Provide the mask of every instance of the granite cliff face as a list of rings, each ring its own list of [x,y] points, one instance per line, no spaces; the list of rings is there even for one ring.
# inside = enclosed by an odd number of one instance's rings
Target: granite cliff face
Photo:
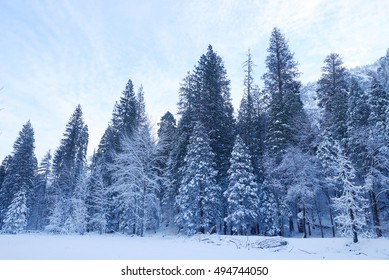
[[[363,89],[368,93],[370,89],[371,79],[376,76],[389,94],[389,48],[385,56],[380,58],[374,63],[368,65],[356,67],[349,70],[350,75],[356,78]],[[322,114],[322,110],[317,106],[317,96],[316,92],[317,86],[317,81],[315,81],[307,84],[302,87],[301,92],[301,98],[304,104],[304,107],[313,125],[319,126],[320,120]]]
[[[356,78],[359,82],[363,89],[367,92],[369,91],[370,85],[371,80],[375,75],[388,92],[389,88],[389,50],[388,48],[386,56],[382,57],[373,64],[357,67],[349,70],[350,74]]]
[[[378,60],[377,65],[378,63],[377,75],[379,80],[386,89],[387,92],[389,92],[389,50],[388,48],[386,55]]]

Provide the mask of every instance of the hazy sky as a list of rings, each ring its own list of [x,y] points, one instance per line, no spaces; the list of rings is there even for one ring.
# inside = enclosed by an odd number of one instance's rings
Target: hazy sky
[[[96,147],[110,119],[115,101],[119,99],[128,79],[132,79],[136,88],[143,84],[148,114],[154,123],[168,110],[175,114],[180,82],[194,66],[210,44],[223,59],[231,85],[233,102],[236,109],[242,96],[244,75],[242,64],[250,47],[255,65],[255,81],[262,86],[261,77],[265,70],[264,65],[271,30],[276,26],[285,34],[302,74],[301,79],[303,83],[317,79],[326,56],[333,51],[339,53],[348,67],[372,63],[385,54],[389,46],[389,0],[316,0],[294,1],[272,0],[246,1],[178,0],[174,1],[122,0],[99,1],[75,0],[64,1],[24,0],[0,0],[0,89],[0,143],[0,161],[12,151],[12,146],[23,125],[30,119],[35,130],[36,152],[39,160],[48,149],[55,151],[59,144],[66,125],[77,104],[81,104],[90,133],[89,155]]]

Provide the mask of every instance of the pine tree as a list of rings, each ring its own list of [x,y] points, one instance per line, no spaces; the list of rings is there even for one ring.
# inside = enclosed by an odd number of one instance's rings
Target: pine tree
[[[347,115],[347,132],[348,136],[347,153],[357,170],[361,175],[366,174],[367,168],[366,170],[367,147],[365,139],[365,135],[368,130],[370,112],[370,108],[366,100],[368,100],[367,96],[360,86],[355,78],[351,78]],[[356,179],[361,181],[361,177]]]
[[[274,195],[277,206],[277,226],[280,230],[280,234],[284,235],[284,226],[285,218],[289,219],[289,227],[290,231],[294,230],[291,210],[287,206],[288,204],[286,196],[291,183],[282,178],[283,172],[279,172],[283,160],[286,156],[286,153],[289,149],[296,148],[308,153],[310,149],[309,137],[312,133],[310,124],[303,108],[303,104],[300,97],[301,84],[298,80],[300,73],[297,68],[298,64],[294,59],[289,47],[286,39],[279,29],[274,28],[271,34],[266,63],[267,71],[263,76],[265,91],[271,97],[266,125],[267,127],[265,140],[266,154],[263,161],[264,171],[264,178],[268,187]]]
[[[300,74],[297,68],[298,63],[294,61],[293,56],[289,49],[287,41],[279,29],[274,28],[270,38],[270,44],[268,50],[268,55],[266,58],[266,64],[268,71],[263,76],[266,91],[271,95],[270,110],[268,120],[268,130],[266,144],[269,152],[277,157],[277,161],[280,162],[283,151],[291,144],[298,144],[298,136],[300,133],[301,119],[304,117],[303,106],[299,95],[301,84],[297,79]]]
[[[33,192],[33,183],[37,168],[37,161],[34,152],[35,147],[34,131],[29,120],[23,127],[13,146],[12,160],[9,163],[6,174],[0,189],[0,216],[1,220],[0,223],[4,222],[5,216],[12,201],[17,193],[24,187],[26,197],[26,204],[27,208],[31,208],[31,199]]]
[[[350,85],[348,104],[347,119],[347,123],[348,127],[353,128],[359,126],[364,126],[368,124],[370,113],[370,108],[367,102],[368,97],[355,78],[351,78]]]
[[[62,231],[68,233],[73,233],[84,234],[87,229],[87,223],[88,215],[86,201],[86,176],[84,171],[79,178],[75,188],[74,193],[70,201],[70,213],[67,217],[63,226]]]
[[[318,82],[317,94],[319,101],[318,105],[325,110],[322,123],[323,129],[328,130],[329,136],[335,140],[346,142],[347,136],[347,104],[348,92],[347,73],[342,61],[338,54],[333,53],[328,55],[324,61],[325,64],[322,68],[322,75]],[[344,148],[346,143],[341,143]]]
[[[27,201],[25,185],[23,185],[21,189],[16,193],[14,198],[8,208],[8,210],[5,216],[3,229],[5,233],[10,233],[15,234],[21,232],[26,229],[27,225],[27,218],[28,214]]]
[[[227,76],[223,61],[210,45],[208,48],[207,53],[201,56],[192,73],[188,73],[181,86],[180,91],[179,113],[181,117],[177,127],[177,135],[176,146],[172,153],[172,173],[174,188],[178,188],[182,179],[183,175],[181,171],[184,164],[184,158],[188,151],[189,138],[197,121],[202,123],[209,137],[211,149],[214,154],[217,174],[216,181],[223,191],[228,187],[227,172],[229,165],[229,160],[232,148],[235,131],[235,121],[233,115],[233,110],[230,93],[230,82]],[[225,204],[223,210],[225,216]]]
[[[329,212],[331,223],[335,222],[338,229],[343,235],[353,235],[353,242],[358,242],[358,235],[368,231],[367,225],[366,214],[368,207],[368,203],[367,196],[370,189],[371,185],[368,181],[364,184],[357,183],[356,178],[356,171],[352,163],[348,158],[338,141],[325,134],[323,140],[318,149],[318,156],[322,164],[323,170],[326,180],[324,183],[325,187],[323,190],[327,197],[330,204]],[[335,230],[333,227],[333,236],[335,236]],[[334,214],[331,209],[335,210]]]
[[[347,153],[356,170],[355,178],[355,182],[360,185],[365,185],[370,181],[369,194],[373,225],[378,238],[382,236],[379,204],[376,193],[381,191],[381,180],[372,164],[374,162],[385,163],[381,160],[375,161],[379,158],[387,158],[385,128],[385,112],[388,107],[389,102],[385,92],[376,79],[372,79],[371,91],[369,96],[363,91],[356,80],[352,77],[351,82],[347,115],[348,139]],[[382,174],[386,174],[385,170]]]
[[[313,217],[314,207],[314,202],[318,191],[321,181],[320,171],[315,157],[304,152],[298,148],[289,148],[286,153],[284,159],[278,167],[277,170],[283,186],[287,186],[284,191],[285,200],[288,205],[289,211],[295,215],[297,219],[298,231],[303,234],[303,238],[307,238],[311,233],[312,221],[309,217]],[[293,231],[295,227],[290,225],[290,230]],[[291,223],[291,219],[289,219],[289,223]]]
[[[160,122],[158,123],[159,127],[157,134],[158,136],[158,141],[156,149],[156,167],[161,176],[164,177],[164,175],[167,171],[168,167],[168,163],[175,143],[174,143],[176,131],[176,121],[173,115],[169,112],[166,112],[161,118]],[[161,197],[163,197],[163,193],[164,191],[162,187],[161,192]],[[161,182],[161,186],[164,184]]]
[[[176,136],[176,121],[173,115],[169,111],[162,116],[159,124],[158,137],[158,141],[156,149],[156,168],[161,180],[159,183],[160,187],[159,196],[161,202],[162,214],[162,219],[166,224],[167,227],[173,221],[174,215],[174,205],[175,197],[177,194],[177,190],[173,182],[172,171],[171,169],[172,165],[172,153],[174,148]]]
[[[388,110],[389,104],[389,98],[386,92],[383,87],[375,77],[373,77],[371,84],[369,98],[368,102],[369,102],[371,113],[369,117],[369,122],[373,125],[385,129],[386,114]]]
[[[200,232],[212,232],[219,229],[221,218],[221,191],[215,180],[216,173],[213,153],[210,146],[210,140],[202,124],[199,121],[194,128],[193,133],[190,138],[187,153],[185,157],[182,173],[182,179],[180,183],[179,192],[176,198],[176,204],[179,210],[175,218],[175,222],[185,234],[191,235]]]
[[[126,134],[129,138],[136,128],[139,118],[137,110],[140,107],[137,103],[136,97],[133,84],[131,80],[129,80],[123,92],[119,102],[115,104],[112,120],[111,121],[114,132],[114,147],[115,151],[120,151],[120,146],[119,142],[123,134]],[[143,94],[143,90],[141,90],[139,94]]]
[[[138,90],[136,97],[136,117],[137,115],[136,125],[146,125],[147,121],[145,100],[144,99],[144,92],[142,84]]]
[[[233,114],[233,108],[231,103],[230,90],[230,81],[228,80],[224,64],[220,56],[213,50],[212,46],[209,46],[206,54],[201,56],[192,74],[188,77],[184,86],[185,90],[181,94],[186,101],[185,107],[182,106],[180,110],[182,112],[188,111],[192,113],[191,120],[191,127],[193,128],[196,121],[201,121],[209,135],[212,149],[215,154],[215,159],[218,168],[224,169],[225,173],[228,168],[228,163],[229,155],[232,149],[233,143],[230,137],[233,136],[233,127],[234,123]]]
[[[201,121],[205,129],[209,134],[212,149],[215,154],[215,159],[218,169],[227,171],[228,167],[228,160],[233,144],[233,140],[229,137],[233,136],[233,127],[234,123],[233,116],[233,111],[230,94],[230,82],[227,78],[226,73],[222,59],[213,51],[212,46],[209,46],[206,54],[201,56],[197,66],[196,66],[193,74],[194,78],[194,96],[196,97],[193,101],[196,117],[196,121]]]
[[[227,212],[228,214],[225,220],[227,224],[231,229],[234,234],[243,235],[248,235],[255,230],[258,217],[258,189],[253,172],[252,164],[248,150],[238,134],[232,153],[230,169],[228,170],[229,178],[229,185],[224,195],[227,199]]]
[[[338,165],[337,161],[338,151],[339,144],[329,136],[323,133],[321,142],[319,144],[316,155],[320,162],[321,168],[321,172],[324,177],[322,181],[321,187],[328,206],[328,214],[331,225],[332,232],[332,236],[335,237],[335,226],[333,209],[332,204],[332,197],[339,197],[341,193],[341,186],[339,182],[336,178],[338,174]]]
[[[230,94],[230,82],[227,77],[226,71],[222,59],[213,51],[212,46],[209,46],[206,55],[201,56],[197,66],[194,71],[195,81],[195,90],[199,98],[199,107],[197,112],[197,116],[205,128],[209,135],[211,148],[215,155],[215,161],[218,172],[218,180],[220,184],[222,179],[226,177],[229,166],[229,158],[233,147],[234,131],[234,126],[233,109]]]
[[[268,152],[274,154],[277,158],[279,163],[282,156],[282,152],[287,149],[288,143],[288,139],[291,134],[289,125],[287,123],[287,117],[286,113],[283,109],[284,106],[282,100],[281,95],[275,93],[272,97],[270,108],[270,113],[268,119],[268,128],[266,136],[266,144]]]
[[[279,218],[278,207],[275,196],[271,190],[271,186],[268,185],[268,181],[266,179],[260,186],[258,198],[259,202],[258,207],[258,222],[259,220],[260,233],[266,236],[274,236],[280,233],[281,230],[278,222]]]
[[[34,189],[32,199],[32,204],[29,216],[28,224],[28,228],[32,230],[43,230],[48,223],[48,211],[47,207],[49,198],[51,200],[50,194],[48,190],[50,191],[51,178],[51,154],[49,150],[43,158],[39,165],[36,176],[34,180]]]
[[[53,160],[53,182],[52,186],[53,198],[52,205],[50,205],[49,225],[45,228],[50,231],[67,233],[73,231],[74,227],[70,224],[73,220],[75,214],[78,210],[76,205],[73,204],[74,200],[77,196],[80,185],[84,183],[86,168],[86,156],[88,141],[88,129],[83,120],[82,110],[80,105],[78,105],[69,120],[60,145],[56,151]]]
[[[369,194],[373,223],[377,237],[382,236],[380,217],[381,208],[383,210],[389,201],[389,196],[378,196],[379,193],[385,193],[386,187],[388,181],[389,167],[389,151],[388,140],[389,142],[388,125],[389,99],[388,95],[381,84],[377,80],[376,78],[373,78],[371,83],[368,101],[370,112],[368,120],[368,137],[364,136],[364,142],[366,145],[367,155],[364,162],[366,166],[366,180],[370,180],[371,186],[370,192]]]
[[[179,208],[176,203],[176,198],[178,194],[183,174],[182,174],[185,156],[186,156],[189,143],[189,138],[192,133],[194,124],[198,117],[198,115],[195,110],[196,106],[194,106],[196,98],[195,99],[194,80],[194,75],[188,72],[186,77],[182,82],[180,86],[179,94],[178,113],[181,117],[178,122],[173,142],[174,143],[170,156],[168,164],[167,184],[170,180],[170,190],[163,199],[162,204],[163,208],[168,207],[174,216],[176,216],[179,210]]]
[[[5,157],[0,167],[0,228],[1,230],[2,222],[4,217],[2,216],[4,215],[6,210],[5,207],[1,207],[2,203],[3,196],[6,195],[7,191],[3,189],[3,184],[4,180],[8,173],[10,164],[13,156],[9,155]]]
[[[364,231],[367,224],[366,219],[366,211],[368,208],[368,201],[366,198],[368,190],[366,185],[358,185],[354,183],[355,175],[355,170],[352,165],[352,164],[342,152],[339,147],[337,150],[337,161],[338,173],[336,178],[339,180],[343,189],[340,197],[334,197],[333,200],[334,206],[337,211],[337,215],[335,216],[335,220],[341,233],[347,235],[351,233],[352,234],[354,243],[358,242],[358,235]]]
[[[130,137],[136,128],[139,118],[137,112],[140,106],[137,102],[133,84],[131,78],[127,83],[118,102],[115,103],[112,114],[111,120],[100,141],[96,155],[96,162],[101,166],[101,170],[105,186],[107,187],[112,184],[111,175],[109,165],[113,163],[113,158],[116,153],[120,152],[120,142],[122,137]],[[143,95],[143,90],[141,87],[139,94]]]
[[[264,114],[265,112],[258,108],[259,104],[259,100],[255,100],[258,96],[259,88],[254,84],[253,71],[254,64],[249,50],[246,61],[244,63],[245,71],[246,75],[244,81],[245,90],[244,95],[241,101],[238,116],[236,128],[237,133],[239,134],[245,144],[248,148],[254,170],[255,177],[259,180],[260,174],[260,162],[264,152],[265,119]]]
[[[98,169],[98,173],[100,174],[103,181],[103,187],[107,200],[108,207],[107,214],[107,220],[106,231],[111,232],[118,231],[118,221],[119,217],[116,215],[114,202],[115,198],[118,194],[111,189],[114,182],[113,177],[113,171],[112,166],[115,161],[115,157],[122,152],[122,138],[131,138],[138,129],[140,122],[146,122],[144,98],[144,94],[142,86],[140,87],[137,95],[135,94],[133,82],[132,84],[131,78],[127,83],[120,99],[115,105],[113,111],[111,120],[99,144],[99,146],[95,156],[96,158],[93,167]],[[94,188],[89,185],[89,189]],[[104,217],[106,214],[101,213]]]
[[[155,230],[159,227],[160,215],[160,203],[157,195],[159,178],[154,168],[155,158],[155,147],[150,134],[149,126],[140,126],[134,133],[131,138],[123,138],[121,143],[122,151],[115,157],[115,161],[112,166],[113,174],[113,184],[110,191],[114,192],[113,201],[113,210],[117,218],[118,230],[123,233],[143,236],[146,230]]]
[[[92,160],[91,173],[87,180],[86,193],[86,202],[85,200],[87,211],[87,232],[97,232],[101,234],[105,233],[107,231],[108,217],[108,201],[106,191],[104,187],[104,182],[102,170],[102,166],[96,161],[96,156],[94,155]]]
[[[11,164],[12,157],[11,155],[7,155],[2,162],[1,166],[0,167],[0,188],[1,190],[1,186],[5,178],[8,173],[10,162]]]

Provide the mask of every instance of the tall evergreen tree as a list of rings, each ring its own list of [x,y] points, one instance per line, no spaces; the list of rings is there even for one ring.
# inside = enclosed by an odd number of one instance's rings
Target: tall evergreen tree
[[[13,156],[9,155],[5,157],[0,167],[0,198],[2,197],[4,192],[5,192],[3,189],[3,182],[8,173],[10,164]],[[0,228],[1,230],[2,221],[4,217],[2,216],[4,215],[6,210],[5,207],[0,207]],[[0,200],[1,203],[0,204],[2,203],[2,200]]]
[[[136,128],[139,118],[137,109],[142,107],[138,105],[135,93],[133,84],[131,80],[129,80],[120,98],[119,103],[116,103],[114,108],[113,115],[111,122],[114,133],[114,147],[115,151],[120,151],[120,145],[119,143],[121,138],[125,133],[129,138]],[[142,87],[139,93],[143,99],[143,92]]]
[[[70,200],[70,210],[71,212],[67,218],[64,225],[63,231],[67,232],[72,233],[84,234],[87,230],[87,220],[88,216],[86,200],[87,191],[86,186],[86,174],[87,173],[83,172],[78,179],[78,181],[75,187],[74,193]]]
[[[107,231],[108,217],[108,202],[106,190],[104,187],[104,182],[102,170],[102,166],[96,161],[96,156],[94,155],[92,160],[92,164],[90,170],[90,175],[87,181],[86,197],[87,217],[87,231],[92,232],[97,232],[101,234],[105,233]]]
[[[115,103],[110,122],[101,139],[96,154],[96,164],[102,165],[100,167],[104,181],[106,187],[112,184],[111,175],[109,165],[113,163],[113,159],[116,153],[120,152],[120,140],[122,136],[130,137],[136,128],[136,124],[138,121],[137,110],[140,108],[137,102],[133,84],[131,78],[127,83],[118,102]],[[143,95],[143,89],[138,93]]]
[[[195,112],[198,119],[204,126],[209,136],[211,148],[215,155],[215,161],[218,174],[220,180],[226,176],[229,165],[229,160],[233,145],[234,127],[233,109],[230,94],[230,82],[227,77],[226,71],[222,59],[213,50],[212,46],[209,46],[206,54],[201,56],[197,66],[194,71],[195,91],[196,100],[194,100]]]
[[[123,124],[114,132],[114,136],[119,138],[119,142],[116,149],[111,150],[113,151],[111,159],[108,159],[102,162],[108,166],[108,173],[111,179],[105,187],[108,195],[109,203],[108,230],[143,235],[145,230],[158,228],[160,219],[160,202],[158,196],[158,176],[155,166],[155,149],[154,142],[150,134],[150,127],[146,114],[143,87],[140,87],[137,96],[134,94],[131,80],[130,80],[124,93],[125,97],[121,99],[117,112],[131,112],[131,115],[123,114],[115,114],[112,123],[116,123]],[[126,121],[120,122],[121,119]]]
[[[9,233],[15,234],[20,232],[26,229],[27,225],[27,219],[28,213],[27,202],[26,191],[25,186],[21,186],[23,187],[16,193],[14,198],[9,206],[4,220],[4,224],[3,228],[4,232]]]
[[[136,106],[136,114],[137,118],[136,122],[136,126],[141,125],[146,125],[147,121],[145,100],[144,99],[144,92],[142,84],[139,88],[137,93],[135,102]]]
[[[28,228],[34,230],[43,230],[48,223],[48,208],[47,210],[48,201],[51,197],[47,190],[50,189],[51,179],[51,154],[49,150],[45,155],[41,161],[38,168],[36,176],[34,180],[34,189],[32,199],[32,206],[30,212],[28,224]]]
[[[376,171],[372,164],[378,158],[386,158],[387,153],[385,148],[381,150],[382,146],[386,147],[385,134],[385,112],[389,103],[386,94],[380,86],[374,77],[372,81],[372,87],[370,97],[363,91],[355,78],[351,78],[351,82],[347,115],[348,139],[347,153],[356,170],[355,175],[355,182],[359,185],[365,185],[369,182],[370,209],[372,214],[373,225],[377,236],[381,237],[382,235],[378,201],[376,193],[381,191],[381,183],[379,177],[387,172],[380,173]],[[367,142],[366,140],[366,132],[368,132]],[[384,163],[380,159],[378,162]],[[381,139],[381,141],[376,140]]]
[[[9,163],[6,174],[0,189],[0,223],[3,223],[12,201],[14,200],[16,194],[20,193],[22,188],[26,198],[26,207],[31,208],[31,199],[33,191],[33,184],[37,169],[37,161],[34,152],[35,146],[34,131],[29,120],[23,127],[13,146],[12,160]]]
[[[158,137],[158,141],[156,149],[156,169],[161,178],[160,185],[159,197],[161,201],[162,213],[162,220],[168,226],[174,217],[174,204],[177,193],[176,185],[174,183],[173,173],[171,169],[172,167],[172,152],[174,148],[176,136],[176,121],[173,115],[169,111],[162,116],[159,124]]]
[[[258,198],[259,202],[258,207],[258,216],[259,216],[258,220],[260,229],[260,233],[266,236],[274,236],[280,233],[281,230],[278,222],[279,218],[279,214],[278,207],[276,199],[272,190],[272,186],[269,186],[268,182],[266,179],[260,186]]]
[[[316,158],[312,155],[305,153],[300,148],[289,148],[283,160],[277,169],[278,176],[283,186],[287,186],[286,190],[279,190],[280,193],[285,192],[286,200],[290,212],[288,214],[292,213],[296,217],[298,232],[303,233],[303,237],[306,238],[311,234],[311,229],[313,225],[312,217],[314,213],[314,202],[318,191],[321,181],[320,170]],[[289,225],[291,231],[293,231],[295,226]],[[293,220],[289,218],[289,224]]]
[[[197,121],[202,123],[210,140],[210,145],[215,158],[217,174],[216,180],[223,191],[228,187],[227,172],[229,165],[229,160],[233,145],[235,120],[234,122],[233,109],[230,94],[230,83],[221,57],[209,46],[206,54],[202,55],[194,69],[193,73],[189,73],[183,82],[180,91],[180,95],[179,112],[181,116],[177,129],[177,146],[173,151],[173,163],[174,181],[177,187],[182,180],[181,170],[184,165],[184,158],[188,151],[189,138]]]
[[[335,216],[335,220],[338,224],[340,232],[344,234],[352,234],[354,243],[358,242],[358,236],[365,228],[367,224],[366,219],[366,211],[368,207],[367,199],[366,198],[368,190],[367,186],[359,185],[355,184],[354,180],[355,178],[355,170],[352,165],[352,164],[342,152],[340,146],[336,147],[337,156],[336,158],[337,162],[336,166],[338,174],[336,178],[340,183],[342,187],[342,192],[340,197],[333,197],[334,206],[337,211],[337,215]]]
[[[368,96],[359,84],[357,80],[353,77],[350,81],[350,86],[348,102],[347,119],[347,126],[350,128],[365,126],[368,124],[370,113],[370,109],[369,104],[365,101],[369,100]]]
[[[188,75],[181,88],[180,114],[187,119],[188,125],[193,129],[196,121],[201,121],[209,135],[212,149],[215,154],[215,160],[218,169],[221,169],[226,174],[228,167],[228,160],[233,144],[231,137],[234,133],[233,129],[234,125],[233,110],[230,94],[230,82],[227,77],[223,62],[220,56],[209,46],[206,54],[201,56],[199,61],[192,74]]]
[[[148,126],[140,126],[131,138],[122,138],[122,152],[115,157],[115,161],[112,166],[113,172],[113,183],[111,191],[116,193],[113,197],[115,215],[117,218],[118,230],[123,233],[143,236],[146,230],[150,229],[155,231],[159,226],[160,216],[160,203],[157,195],[159,186],[159,177],[154,167],[155,161],[155,147],[150,134],[150,130]]]
[[[376,78],[373,77],[370,88],[368,102],[370,109],[370,114],[368,120],[369,130],[367,141],[365,141],[367,148],[367,157],[364,162],[366,165],[366,179],[369,179],[371,185],[370,194],[370,201],[374,227],[376,234],[378,237],[382,236],[380,217],[380,212],[384,212],[389,201],[389,194],[386,190],[388,180],[389,168],[389,148],[388,144],[389,138],[388,122],[389,102],[389,97],[383,87]],[[387,192],[386,194],[379,197],[378,194]]]
[[[0,166],[0,188],[1,190],[1,186],[8,172],[10,163],[11,163],[12,157],[13,156],[9,155],[5,157]]]
[[[131,78],[127,83],[118,102],[115,103],[111,120],[100,142],[96,155],[96,159],[102,166],[103,177],[106,185],[111,185],[111,174],[109,170],[108,165],[113,163],[113,158],[116,153],[120,152],[120,139],[125,135],[130,138],[136,126],[138,120],[137,111],[139,107],[137,103],[133,84]]]
[[[255,177],[259,180],[260,174],[260,161],[264,151],[264,137],[265,133],[264,116],[264,111],[258,108],[259,104],[259,100],[255,100],[258,96],[259,88],[254,84],[253,71],[254,64],[249,50],[246,61],[244,63],[245,70],[246,75],[244,81],[245,90],[244,91],[244,95],[241,101],[239,110],[236,128],[237,133],[239,134],[245,144],[248,148],[254,170]]]
[[[293,54],[289,49],[287,40],[278,28],[274,28],[271,34],[266,63],[267,71],[263,76],[266,93],[271,96],[267,121],[267,128],[265,142],[267,153],[264,161],[266,186],[275,197],[277,205],[277,226],[280,230],[280,234],[284,235],[284,228],[285,218],[289,219],[289,227],[290,231],[294,231],[293,221],[291,213],[291,209],[288,209],[287,194],[292,182],[282,179],[283,172],[278,171],[286,166],[281,165],[288,149],[297,148],[305,152],[309,152],[309,144],[307,136],[311,134],[309,122],[304,110],[300,95],[301,84],[298,80],[300,73],[297,68],[298,64],[293,58]]]
[[[52,185],[54,197],[53,201],[54,205],[50,205],[51,212],[49,218],[50,222],[46,228],[50,231],[57,232],[70,232],[75,228],[70,224],[75,214],[78,210],[76,205],[73,203],[81,184],[84,184],[86,168],[86,156],[88,141],[88,127],[84,123],[81,106],[79,104],[70,118],[59,147],[56,151],[53,160],[53,183]]]
[[[243,235],[248,235],[256,231],[256,224],[258,220],[258,208],[259,204],[258,193],[258,186],[255,180],[250,156],[248,150],[240,136],[238,135],[232,152],[231,163],[228,173],[229,175],[229,185],[224,195],[227,199],[227,212],[228,214],[225,220],[234,234]]]
[[[366,166],[367,148],[367,144],[364,138],[369,125],[370,108],[367,102],[368,98],[356,79],[352,77],[350,84],[347,115],[347,136],[348,134],[347,152],[356,169],[361,176],[357,176],[357,180],[361,181],[360,177],[367,173]]]
[[[383,130],[386,129],[385,124],[387,117],[387,113],[389,106],[389,98],[384,88],[374,76],[371,83],[368,102],[370,106],[371,113],[369,117],[369,122],[375,126],[382,127]]]
[[[158,137],[157,152],[157,156],[158,168],[162,171],[166,170],[169,158],[172,150],[173,150],[176,131],[176,121],[174,117],[170,112],[166,112],[161,118],[159,124],[159,128],[157,133]]]
[[[135,93],[134,86],[130,78],[127,83],[120,99],[115,105],[113,111],[111,120],[100,142],[95,158],[95,164],[91,167],[99,170],[95,172],[92,168],[92,174],[99,174],[98,177],[101,177],[103,185],[102,187],[107,197],[108,209],[106,231],[110,232],[114,231],[118,231],[118,218],[115,213],[114,197],[118,194],[111,190],[113,183],[113,171],[112,166],[115,161],[115,157],[123,151],[121,147],[123,138],[131,138],[138,128],[140,121],[146,121],[143,88],[140,87],[137,96]],[[95,189],[91,186],[87,187],[91,192]],[[107,214],[99,213],[104,216]]]
[[[167,197],[164,197],[162,203],[163,208],[171,206],[172,204],[176,206],[170,208],[174,216],[177,214],[179,209],[175,201],[179,191],[184,163],[184,159],[187,153],[187,149],[189,144],[189,138],[192,133],[194,124],[197,118],[197,114],[195,112],[194,99],[194,78],[192,74],[188,72],[186,78],[181,82],[179,93],[178,113],[181,117],[178,122],[174,139],[174,145],[170,155],[170,159],[168,163],[168,173],[166,179],[170,181],[170,192]]]
[[[214,154],[210,146],[210,140],[203,125],[198,121],[189,140],[187,152],[185,157],[182,175],[182,179],[180,183],[179,192],[176,198],[176,203],[179,211],[175,218],[175,221],[182,231],[189,235],[201,232],[209,232],[218,231],[221,223],[221,190],[215,181],[216,173],[214,159]]]
[[[266,143],[269,152],[277,157],[277,161],[280,162],[283,151],[291,144],[298,144],[298,137],[300,134],[301,119],[304,115],[302,102],[299,95],[301,84],[297,79],[300,74],[297,68],[298,63],[294,60],[293,55],[290,51],[287,41],[279,29],[274,28],[271,34],[270,43],[268,50],[268,55],[266,58],[266,65],[268,70],[263,76],[266,91],[271,95],[270,110],[268,120],[268,130]]]
[[[324,61],[325,65],[322,68],[322,75],[318,82],[317,94],[319,101],[318,105],[325,110],[322,123],[323,129],[327,130],[331,138],[343,142],[341,146],[345,147],[347,139],[347,106],[348,90],[347,73],[342,60],[338,54],[333,53],[328,55]]]
[[[339,144],[329,136],[324,133],[323,132],[321,141],[318,146],[317,153],[316,155],[320,162],[321,168],[321,172],[324,177],[321,184],[322,192],[326,199],[326,203],[329,207],[328,208],[328,214],[329,220],[331,224],[332,236],[335,237],[336,229],[334,220],[333,203],[332,198],[341,196],[341,185],[337,179],[338,174],[338,167],[337,159],[338,153],[339,147],[338,149]]]

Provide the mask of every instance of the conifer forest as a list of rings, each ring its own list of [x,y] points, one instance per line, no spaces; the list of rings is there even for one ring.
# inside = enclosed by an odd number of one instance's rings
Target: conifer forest
[[[56,234],[117,233],[142,236],[168,228],[177,234],[186,235],[200,234],[321,237],[330,238],[345,235],[355,242],[362,238],[389,237],[389,53],[375,63],[375,67],[346,69],[341,54],[331,53],[324,57],[319,80],[304,85],[299,81],[300,71],[286,36],[277,27],[271,32],[265,61],[255,61],[255,55],[248,51],[241,70],[244,87],[239,108],[233,108],[228,75],[221,55],[210,44],[192,70],[185,74],[179,87],[176,112],[166,112],[160,119],[156,132],[152,129],[147,114],[143,88],[135,86],[129,78],[120,97],[114,105],[111,119],[92,157],[87,157],[88,127],[84,120],[81,104],[72,112],[57,149],[38,160],[34,153],[35,144],[33,124],[29,121],[22,127],[10,153],[0,164],[0,233],[45,232]],[[254,66],[265,62],[267,72],[258,74]],[[256,84],[263,81],[262,89]]]

